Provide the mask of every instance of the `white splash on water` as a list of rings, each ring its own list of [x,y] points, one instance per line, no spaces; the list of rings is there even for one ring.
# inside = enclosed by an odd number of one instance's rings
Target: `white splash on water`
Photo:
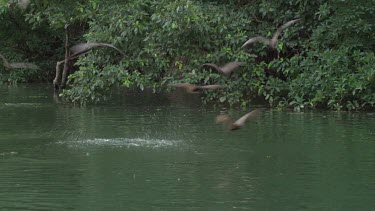
[[[10,107],[41,107],[46,105],[48,104],[38,103],[3,103],[3,106]]]
[[[16,155],[19,153],[17,152],[11,151],[13,152],[0,152],[0,156],[12,155]]]
[[[57,143],[62,144],[67,144],[70,146],[74,147],[95,146],[104,146],[121,147],[125,147],[129,148],[134,147],[155,148],[160,148],[173,147],[182,144],[182,141],[176,140],[154,139],[150,139],[136,138],[132,139],[126,138],[120,138],[108,139],[100,138],[96,138],[94,139],[77,140],[73,141],[61,141]]]

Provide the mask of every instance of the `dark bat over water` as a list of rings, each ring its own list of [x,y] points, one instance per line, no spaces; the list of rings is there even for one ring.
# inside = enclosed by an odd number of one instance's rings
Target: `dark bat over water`
[[[212,90],[224,88],[226,87],[223,85],[208,85],[202,86],[186,83],[180,83],[178,84],[174,84],[174,86],[179,87],[185,88],[188,93],[199,93],[204,90]]]
[[[216,118],[216,123],[223,123],[227,125],[230,130],[235,130],[240,128],[245,125],[246,122],[250,119],[254,118],[264,110],[263,108],[259,109],[256,109],[246,114],[234,122],[230,116],[225,114],[218,115]]]
[[[276,48],[276,43],[277,45],[278,38],[284,29],[285,29],[296,22],[300,20],[301,19],[296,19],[287,22],[278,28],[276,32],[274,34],[272,38],[273,39],[269,39],[261,36],[257,36],[249,39],[249,40],[244,43],[242,47],[244,47],[256,42],[261,42],[267,45],[268,45],[272,48]]]
[[[38,69],[40,68],[36,65],[32,63],[9,63],[7,59],[2,55],[0,53],[0,57],[3,61],[4,66],[8,69]]]
[[[71,53],[70,58],[74,58],[86,53],[87,52],[94,48],[99,47],[107,47],[112,48],[116,50],[121,54],[124,56],[125,56],[125,53],[113,45],[112,44],[104,43],[80,43],[75,45],[70,48]]]
[[[240,66],[242,66],[246,64],[245,62],[231,62],[224,65],[225,66],[220,67],[213,63],[206,63],[201,66],[206,67],[208,67],[217,71],[222,74],[227,76],[231,74],[232,70],[233,71]]]

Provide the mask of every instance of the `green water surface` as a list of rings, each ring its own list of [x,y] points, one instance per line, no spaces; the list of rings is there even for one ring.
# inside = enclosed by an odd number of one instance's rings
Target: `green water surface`
[[[375,113],[314,111],[300,112],[267,110],[240,130],[230,132],[213,123],[215,116],[225,112],[238,117],[251,110],[228,109],[221,107],[203,106],[198,95],[187,95],[180,92],[157,94],[146,92],[116,92],[117,98],[104,105],[91,105],[84,108],[58,102],[54,99],[51,85],[0,87],[0,210],[214,210],[375,210]]]

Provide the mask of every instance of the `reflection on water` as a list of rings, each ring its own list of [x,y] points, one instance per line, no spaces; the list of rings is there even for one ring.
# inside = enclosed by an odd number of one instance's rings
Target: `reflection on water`
[[[375,172],[375,114],[355,112],[283,112],[268,110],[240,130],[232,132],[223,129],[221,125],[213,124],[215,116],[225,109],[202,106],[198,95],[183,95],[177,92],[169,94],[154,94],[146,92],[119,92],[119,97],[107,104],[81,108],[54,102],[49,86],[0,87],[0,209],[44,210],[99,210],[149,209],[162,210],[229,210],[233,209],[256,210],[371,210],[375,205],[373,198],[375,187],[373,176]],[[226,111],[236,118],[242,116],[246,111],[233,110]]]

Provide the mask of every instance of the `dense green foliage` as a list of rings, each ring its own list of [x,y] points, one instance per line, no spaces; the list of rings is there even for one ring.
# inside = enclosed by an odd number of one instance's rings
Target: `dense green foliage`
[[[0,45],[9,58],[21,60],[32,55],[34,61],[44,61],[63,57],[64,27],[68,23],[72,44],[83,41],[112,43],[125,51],[127,57],[123,58],[111,49],[97,49],[82,57],[76,63],[77,71],[70,75],[68,83],[69,89],[64,90],[63,95],[69,100],[75,102],[98,101],[108,96],[113,86],[137,87],[141,89],[149,87],[157,91],[169,86],[165,85],[181,82],[200,84],[224,84],[228,87],[221,91],[207,91],[202,100],[246,106],[255,98],[262,97],[273,107],[313,108],[327,108],[339,110],[355,110],[375,107],[375,61],[374,57],[375,39],[375,0],[329,1],[325,0],[311,1],[306,0],[270,1],[264,0],[254,1],[232,0],[213,1],[165,0],[155,1],[151,0],[109,1],[90,0],[55,2],[40,0],[33,2],[27,10],[10,9],[9,3],[0,7],[0,38],[4,38]],[[285,30],[281,36],[275,51],[260,43],[245,49],[240,47],[248,38],[258,35],[271,37],[278,26],[296,17],[302,20]],[[239,68],[229,79],[215,72],[201,67],[204,62],[212,62],[221,65],[234,60],[247,62],[247,66]],[[0,68],[0,80],[28,81],[34,77],[30,72],[17,72],[16,79],[11,79],[11,74]],[[23,33],[16,36],[8,36],[14,28],[11,23],[16,16]],[[54,64],[39,73],[38,78],[48,78],[54,70]],[[27,45],[28,50],[18,51],[11,49],[26,43],[34,43]],[[44,37],[38,37],[39,33],[43,33]]]

